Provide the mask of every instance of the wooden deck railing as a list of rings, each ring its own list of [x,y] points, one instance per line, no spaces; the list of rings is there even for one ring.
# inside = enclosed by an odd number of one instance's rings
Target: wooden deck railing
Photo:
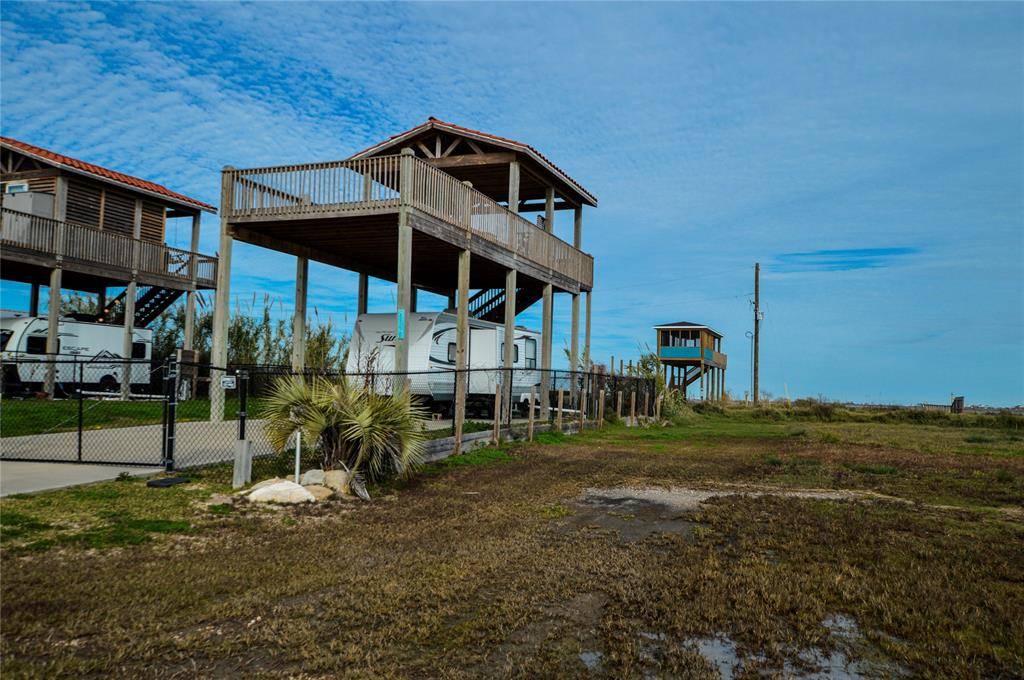
[[[517,256],[588,286],[593,286],[593,258],[422,159],[410,156],[385,156],[353,160],[249,169],[226,169],[223,175],[229,194],[221,212],[229,219],[255,217],[303,218],[321,216],[341,216],[369,211],[397,209],[401,205],[408,205],[514,252]],[[407,169],[408,176],[403,177],[402,167]]]
[[[15,211],[3,208],[0,229],[0,245],[32,251],[48,256],[60,256],[65,259],[127,271],[135,269],[140,272],[157,275],[186,283],[193,280],[193,268],[196,283],[201,286],[215,286],[217,261],[215,257],[200,254],[91,227]]]

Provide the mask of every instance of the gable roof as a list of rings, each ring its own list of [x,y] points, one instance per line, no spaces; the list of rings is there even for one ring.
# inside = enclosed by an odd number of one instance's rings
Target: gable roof
[[[103,181],[122,185],[130,189],[153,195],[164,200],[191,208],[216,213],[216,207],[170,190],[162,185],[83,161],[11,138],[0,136],[0,146],[25,154],[40,161],[74,173],[87,175]]]
[[[702,329],[710,331],[714,335],[718,337],[725,337],[723,335],[712,328],[712,327],[702,324],[684,321],[680,321],[672,323],[662,324],[653,327],[657,330],[680,329]]]
[[[431,116],[426,122],[410,129],[392,136],[381,142],[352,155],[351,159],[367,157],[398,144],[427,130],[434,129],[472,138],[525,154],[538,164],[563,181],[579,194],[579,199],[592,206],[597,207],[597,198],[532,146],[518,141],[443,121]]]

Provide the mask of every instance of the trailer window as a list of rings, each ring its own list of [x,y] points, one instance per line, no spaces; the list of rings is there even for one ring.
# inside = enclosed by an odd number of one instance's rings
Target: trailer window
[[[519,346],[514,344],[513,347],[513,364],[519,363]],[[500,356],[503,358],[505,354],[505,342],[501,343]]]
[[[31,335],[26,340],[25,352],[29,354],[37,354],[39,355],[46,354],[46,336],[36,335]],[[58,338],[57,349],[58,355],[60,351],[60,342]]]
[[[447,347],[447,351],[448,361],[449,362],[454,364],[456,360],[456,343],[450,342]]]
[[[525,362],[526,368],[532,369],[536,369],[536,351],[537,343],[535,338],[525,338]]]
[[[7,344],[13,334],[13,331],[8,330],[0,331],[0,350],[6,349]]]
[[[131,357],[133,359],[146,359],[146,347],[145,343],[137,342],[132,342]]]

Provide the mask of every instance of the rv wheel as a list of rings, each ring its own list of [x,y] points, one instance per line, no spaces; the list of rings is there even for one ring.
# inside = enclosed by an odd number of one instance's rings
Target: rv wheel
[[[111,375],[104,375],[99,382],[99,387],[101,391],[108,392],[116,392],[119,387],[118,381]]]

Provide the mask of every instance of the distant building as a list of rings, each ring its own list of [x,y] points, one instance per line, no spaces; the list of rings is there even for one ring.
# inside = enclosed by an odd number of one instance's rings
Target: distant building
[[[701,399],[716,401],[724,397],[725,372],[727,364],[727,356],[721,352],[723,336],[709,326],[691,322],[682,321],[655,326],[657,337],[657,355],[664,367],[666,382],[671,389],[680,389],[686,398],[689,385],[699,381],[699,394]]]

